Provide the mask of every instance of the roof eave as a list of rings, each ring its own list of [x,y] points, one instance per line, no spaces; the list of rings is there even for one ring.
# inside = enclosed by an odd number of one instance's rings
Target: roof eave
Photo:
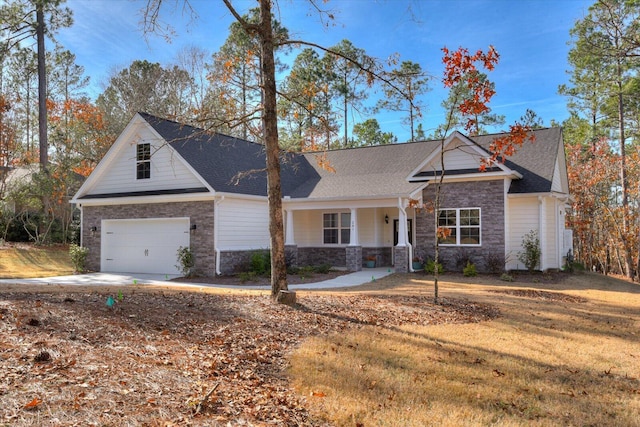
[[[469,174],[453,175],[444,175],[443,181],[447,181],[451,182],[460,181],[477,180],[478,178],[485,179],[503,178],[505,177],[513,179],[522,179],[523,175],[517,171],[508,169],[497,172],[481,172]],[[434,176],[430,177],[421,177],[419,178],[413,177],[408,181],[413,183],[424,182],[431,182],[440,179],[440,176]]]

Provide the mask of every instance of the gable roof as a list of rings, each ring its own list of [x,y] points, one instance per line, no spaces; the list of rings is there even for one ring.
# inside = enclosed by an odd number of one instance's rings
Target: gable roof
[[[543,193],[550,192],[554,178],[555,165],[560,154],[564,163],[562,140],[562,128],[556,127],[535,130],[531,133],[535,136],[535,142],[525,142],[516,152],[505,161],[504,165],[522,174],[522,179],[512,181],[509,194],[534,193]],[[472,139],[487,151],[492,140],[505,134],[475,136]]]
[[[281,156],[281,181],[282,195],[295,199],[403,197],[412,196],[427,185],[428,173],[418,172],[427,158],[432,158],[442,145],[440,140],[334,150],[323,153],[288,153]],[[264,145],[225,135],[210,133],[195,127],[160,118],[146,113],[138,114],[178,153],[209,186],[217,192],[261,196],[266,196],[267,188]],[[513,179],[509,193],[537,193],[550,192],[556,163],[562,139],[560,128],[534,130],[535,142],[525,144],[502,165],[496,166],[490,171],[511,171],[522,179]],[[455,136],[477,146],[479,152],[487,152],[492,140],[500,135],[486,135],[470,137],[459,134]],[[476,174],[478,170],[447,170],[447,175]],[[320,167],[317,156],[326,156],[326,161],[335,172]]]
[[[240,194],[266,196],[267,185],[266,170],[266,161],[264,145],[217,133],[210,133],[198,128],[159,118],[146,113],[139,113],[154,129],[198,173],[215,191]],[[289,193],[302,182],[312,180],[316,173],[303,156],[284,155],[281,164],[281,182],[283,195]]]

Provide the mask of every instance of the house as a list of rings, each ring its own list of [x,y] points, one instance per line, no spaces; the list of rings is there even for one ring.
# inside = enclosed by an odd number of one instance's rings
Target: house
[[[470,138],[456,131],[444,141],[429,141],[329,151],[325,155],[330,168],[322,168],[314,153],[283,154],[281,173],[286,247],[291,261],[299,265],[329,264],[350,270],[360,270],[367,259],[374,257],[378,265],[393,267],[397,271],[411,271],[413,254],[433,254],[435,217],[432,205],[436,180],[441,176],[440,153],[443,146],[445,171],[438,225],[450,232],[440,245],[444,268],[455,269],[455,260],[463,256],[470,258],[482,272],[494,257],[506,263],[506,269],[524,269],[516,256],[521,250],[523,236],[532,230],[538,232],[542,253],[540,270],[559,269],[571,244],[564,224],[569,195],[561,128],[535,130],[535,143],[527,143],[505,162],[481,172],[478,166],[495,134]],[[198,275],[230,274],[245,265],[254,250],[269,248],[264,146],[220,134],[209,134],[196,128],[141,113],[135,116],[71,201],[82,207],[82,245],[89,248],[88,267],[99,271],[172,274],[178,272],[176,250],[182,246],[193,249]]]

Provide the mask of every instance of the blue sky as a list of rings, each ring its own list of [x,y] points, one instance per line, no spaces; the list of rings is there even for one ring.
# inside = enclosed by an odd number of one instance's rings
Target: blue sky
[[[401,59],[420,63],[423,69],[435,77],[442,76],[441,47],[446,46],[452,50],[462,46],[472,51],[494,45],[501,57],[497,69],[488,76],[495,83],[497,93],[490,105],[495,113],[506,115],[507,125],[520,118],[527,108],[534,110],[548,126],[551,119],[562,122],[567,116],[566,99],[557,94],[558,86],[568,80],[569,31],[577,20],[584,17],[593,1],[588,0],[345,0],[317,1],[335,14],[335,20],[325,26],[306,0],[281,0],[277,3],[276,16],[295,38],[331,47],[346,38],[372,56],[383,59],[397,53]],[[179,50],[186,46],[195,45],[214,53],[226,39],[233,18],[220,0],[189,0],[198,15],[196,21],[181,13],[181,7],[173,8],[174,0],[165,0],[164,18],[176,28],[170,44],[158,36],[143,37],[139,23],[146,0],[68,0],[66,5],[74,11],[74,26],[59,33],[59,41],[77,56],[77,62],[91,79],[90,95],[94,96],[102,91],[110,71],[116,67],[128,67],[133,60],[143,59],[164,64],[171,63]],[[440,105],[447,93],[435,79],[430,85],[432,89],[426,96],[422,122],[428,133],[444,120]],[[409,138],[409,130],[402,125],[399,113],[376,115],[383,131],[392,131],[402,141]],[[233,1],[239,11],[245,12],[256,4],[254,0]],[[356,123],[369,117],[355,117]]]

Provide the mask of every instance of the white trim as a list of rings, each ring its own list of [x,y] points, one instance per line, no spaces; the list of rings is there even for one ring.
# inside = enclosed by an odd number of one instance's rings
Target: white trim
[[[372,208],[397,207],[397,196],[393,198],[363,198],[359,199],[349,198],[313,200],[287,199],[283,200],[283,209],[304,210],[328,210],[356,208]]]
[[[294,226],[293,213],[294,211],[290,209],[285,210],[286,214],[285,237],[285,245],[295,245]]]
[[[450,144],[456,139],[458,140],[478,153],[481,158],[489,158],[489,153],[470,139],[458,131],[454,131],[435,149],[428,155],[426,159],[422,162],[407,176],[406,180],[410,182],[415,182],[416,180],[415,175],[421,171],[426,166],[430,163]],[[518,178],[522,178],[522,175],[517,172],[505,166],[503,163],[496,161],[490,166],[497,166],[503,171],[502,174],[512,175]],[[469,176],[473,176],[476,174],[469,174]],[[481,174],[487,172],[478,172]]]
[[[504,258],[505,262],[503,268],[507,267],[510,251],[511,225],[511,220],[510,204],[508,198],[508,193],[512,180],[510,179],[505,179],[504,182],[503,196],[504,222]]]
[[[84,225],[84,211],[82,205],[78,205],[78,207],[80,210],[80,247],[83,247],[84,237],[83,239]]]
[[[571,199],[571,196],[569,194],[554,192],[539,192],[535,193],[514,193],[508,194],[508,198],[521,198],[542,197],[554,197],[560,199]]]
[[[541,252],[540,255],[540,270],[544,272],[547,269],[545,260],[546,254],[546,203],[547,197],[538,196],[539,210],[539,214],[538,235]]]
[[[358,219],[358,213],[356,208],[350,208],[350,239],[349,246],[359,246],[359,240]]]
[[[216,194],[214,193],[185,193],[183,194],[162,195],[115,197],[91,199],[85,199],[77,200],[76,203],[85,206],[106,206],[119,205],[142,204],[168,203],[175,202],[202,201],[210,201],[215,200]]]
[[[490,172],[483,172],[479,171],[475,173],[462,174],[456,175],[444,175],[443,182],[475,181],[494,180],[503,177],[521,179],[523,178],[522,174],[514,170],[510,171]],[[440,176],[431,177],[413,178],[408,181],[414,183],[427,181],[427,182],[439,180]]]

